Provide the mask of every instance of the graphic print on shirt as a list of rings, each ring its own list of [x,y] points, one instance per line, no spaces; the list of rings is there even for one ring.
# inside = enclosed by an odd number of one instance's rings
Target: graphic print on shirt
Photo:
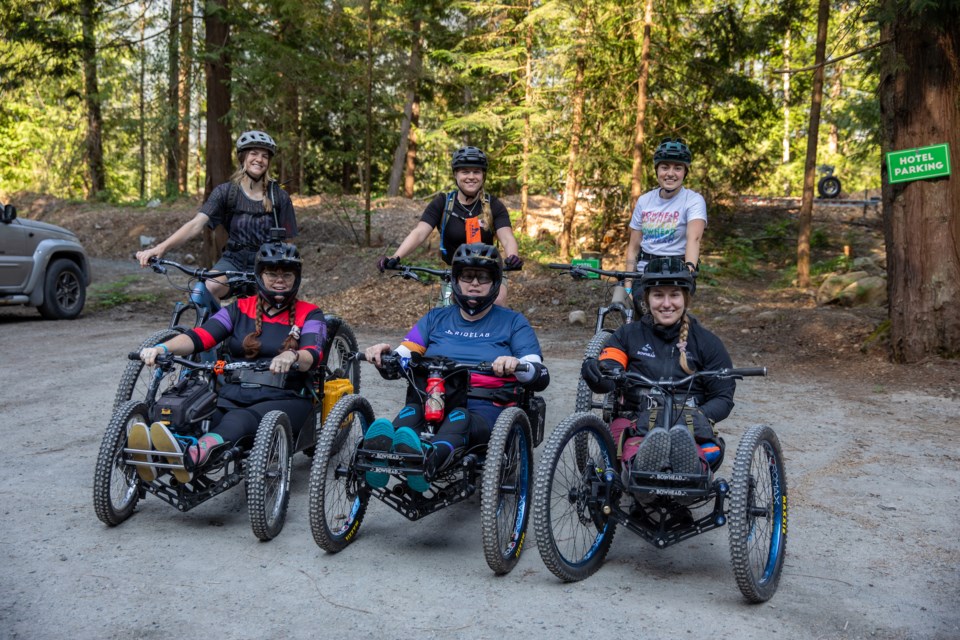
[[[635,354],[640,357],[652,358],[656,358],[656,355],[654,349],[650,343],[646,343],[643,348]]]
[[[649,240],[652,245],[670,243],[678,227],[681,213],[679,210],[669,211],[648,211],[644,210],[641,215],[641,228],[643,235],[645,241]]]

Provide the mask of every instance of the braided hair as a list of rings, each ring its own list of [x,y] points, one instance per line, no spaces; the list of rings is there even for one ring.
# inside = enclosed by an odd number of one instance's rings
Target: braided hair
[[[262,344],[259,338],[262,333],[262,320],[264,312],[264,302],[260,299],[257,306],[257,314],[254,331],[245,336],[242,343],[245,358],[250,360],[255,359],[260,355]],[[295,314],[297,299],[294,297],[289,307],[289,323],[291,328],[281,347],[280,352],[291,350],[295,351],[299,349],[300,328],[295,321]]]

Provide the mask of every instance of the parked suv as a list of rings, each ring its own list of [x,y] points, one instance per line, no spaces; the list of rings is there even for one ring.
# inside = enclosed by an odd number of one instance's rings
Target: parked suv
[[[91,280],[89,260],[76,235],[63,227],[28,219],[18,219],[14,205],[6,204],[0,216],[0,305],[23,305],[36,306],[43,317],[50,319],[72,319],[79,315],[85,303],[86,289]]]

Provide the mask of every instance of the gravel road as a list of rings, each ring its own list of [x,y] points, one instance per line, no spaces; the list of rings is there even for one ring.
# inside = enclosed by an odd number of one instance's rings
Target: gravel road
[[[543,565],[532,536],[516,570],[504,577],[494,577],[483,559],[478,497],[414,523],[373,501],[355,543],[338,555],[325,554],[311,540],[307,514],[308,458],[295,456],[292,496],[285,529],[277,539],[261,544],[251,533],[241,486],[183,515],[149,495],[132,518],[117,528],[106,527],[94,516],[91,488],[96,457],[127,351],[162,324],[119,313],[89,314],[75,321],[44,322],[31,310],[0,310],[0,463],[4,480],[0,494],[2,562],[0,573],[0,638],[407,638],[603,637],[664,638],[960,638],[960,545],[956,532],[960,517],[960,401],[861,384],[856,380],[810,380],[781,371],[739,383],[735,413],[721,425],[732,451],[747,426],[764,421],[774,427],[784,444],[791,500],[788,554],[779,592],[767,604],[751,606],[742,601],[730,565],[726,528],[661,551],[622,529],[604,565],[592,578],[571,585],[560,582]],[[548,431],[572,410],[579,360],[554,358],[546,347],[554,383],[546,393]],[[362,390],[380,415],[394,412],[404,393],[400,383],[385,383],[365,364]],[[398,337],[360,331],[360,345]],[[764,364],[734,357],[740,366]]]

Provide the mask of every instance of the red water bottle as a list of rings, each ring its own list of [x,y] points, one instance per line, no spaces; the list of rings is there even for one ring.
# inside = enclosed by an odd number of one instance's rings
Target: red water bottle
[[[445,387],[443,377],[429,377],[427,381],[426,392],[427,396],[425,406],[424,417],[427,422],[436,423],[442,422],[444,415],[444,399]]]

